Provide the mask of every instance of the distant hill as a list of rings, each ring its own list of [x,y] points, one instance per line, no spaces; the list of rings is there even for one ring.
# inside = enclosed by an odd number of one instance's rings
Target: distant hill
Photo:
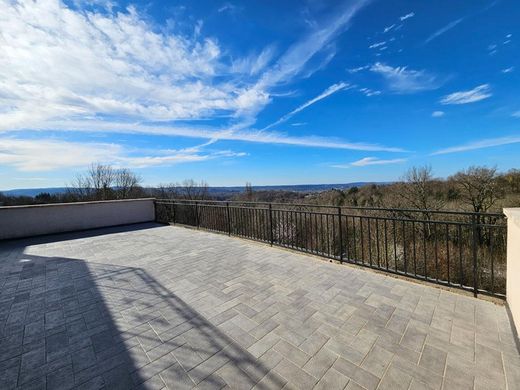
[[[33,197],[41,193],[58,194],[66,192],[67,188],[65,187],[53,187],[49,188],[41,188],[23,189],[1,190],[0,191],[3,194],[7,196],[26,196]]]
[[[290,185],[280,185],[252,186],[253,190],[260,191],[275,191],[279,190],[284,191],[307,192],[320,192],[333,189],[339,189],[343,190],[353,187],[358,187],[370,184],[388,184],[381,182],[351,182],[353,183],[329,184],[312,184]],[[0,192],[7,196],[28,196],[33,197],[43,192],[54,194],[66,193],[67,187],[52,187],[50,188],[15,189],[2,191]],[[235,186],[225,187],[209,187],[209,193],[217,195],[239,193],[244,191],[244,186]]]

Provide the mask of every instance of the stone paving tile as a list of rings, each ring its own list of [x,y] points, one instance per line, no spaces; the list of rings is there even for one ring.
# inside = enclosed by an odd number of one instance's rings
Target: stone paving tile
[[[167,389],[188,388],[211,389],[344,389],[348,390],[393,389],[520,389],[520,358],[505,307],[492,303],[352,267],[332,264],[307,256],[235,238],[178,227],[145,224],[0,243],[0,389]]]

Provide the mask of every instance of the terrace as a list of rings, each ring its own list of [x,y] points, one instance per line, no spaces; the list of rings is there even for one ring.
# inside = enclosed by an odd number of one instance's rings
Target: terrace
[[[503,300],[474,298],[472,294],[502,296],[505,291],[505,266],[480,259],[500,259],[499,233],[493,234],[493,250],[486,251],[470,242],[470,251],[453,243],[467,241],[491,223],[488,219],[467,225],[459,219],[435,219],[447,236],[435,235],[430,248],[421,237],[412,241],[408,225],[422,225],[421,218],[398,223],[394,234],[393,216],[359,211],[334,211],[289,210],[285,213],[277,207],[144,200],[10,208],[0,208],[0,304],[0,389],[23,388],[142,388],[331,389],[512,389],[520,387],[520,361],[513,324]],[[451,257],[455,269],[420,265],[418,253],[438,247],[437,262],[445,261],[449,252],[463,255]],[[322,238],[319,245],[305,244],[295,228],[307,220],[308,229]],[[199,229],[159,224],[155,220],[193,226]],[[473,271],[475,248],[477,255],[477,272],[465,274],[466,265]],[[274,247],[280,245],[310,252],[306,254]],[[373,241],[381,246],[368,257]],[[261,241],[244,240],[226,235],[237,235]],[[349,240],[355,225],[358,239]],[[324,219],[311,224],[309,216]],[[479,272],[483,265],[491,267],[488,272]],[[417,282],[400,276],[423,279]],[[514,315],[515,309],[513,298],[510,303]],[[379,268],[378,273],[365,267]]]

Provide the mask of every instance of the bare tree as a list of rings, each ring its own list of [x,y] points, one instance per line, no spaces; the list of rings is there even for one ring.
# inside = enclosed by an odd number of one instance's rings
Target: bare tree
[[[97,164],[92,164],[87,174],[95,194],[96,200],[106,200],[111,198],[112,196],[114,183],[116,174],[111,165]]]
[[[167,184],[159,184],[159,185],[155,191],[156,195],[154,195],[160,199],[174,199],[179,197],[178,194],[177,187],[174,183],[171,183]]]
[[[188,179],[183,181],[182,185],[177,185],[178,194],[182,197],[189,200],[203,200],[209,198],[209,190],[207,182],[202,181],[198,183],[192,179]]]
[[[77,175],[73,180],[69,189],[69,194],[79,200],[94,200],[123,199],[142,195],[140,184],[142,181],[141,177],[137,175],[128,169],[115,169],[111,166],[97,163],[91,165],[86,173]]]
[[[129,170],[130,169],[122,168],[124,169],[119,169],[114,172],[114,184],[116,191],[116,195],[118,199],[125,199],[142,195],[141,182],[142,184],[142,177]]]
[[[398,191],[398,195],[404,202],[406,207],[408,207],[425,210],[424,213],[427,218],[431,214],[426,210],[440,210],[445,204],[444,200],[435,190],[435,185],[436,181],[434,177],[430,166],[424,166],[422,167],[413,167],[408,170],[403,177],[403,182]]]
[[[497,177],[496,168],[491,168],[473,166],[465,170],[461,171],[450,177],[450,180],[454,183],[460,194],[461,200],[472,207],[473,211],[478,212],[486,212],[491,208],[502,195],[501,189],[499,189]]]

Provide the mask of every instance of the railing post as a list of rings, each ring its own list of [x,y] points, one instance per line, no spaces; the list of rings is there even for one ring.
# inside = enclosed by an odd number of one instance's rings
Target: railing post
[[[471,222],[472,230],[472,249],[473,271],[473,282],[474,296],[477,297],[478,291],[478,269],[477,271],[478,263],[478,251],[477,246],[478,234],[477,227],[476,214],[472,214]]]
[[[343,262],[343,247],[342,228],[342,212],[341,207],[338,207],[338,223],[339,221],[338,230],[339,238],[340,258],[340,262]]]
[[[230,215],[229,202],[226,202],[227,221],[228,227],[228,235],[231,236],[231,224]]]
[[[272,209],[272,205],[273,204],[269,203],[269,222],[270,240],[270,245],[272,246],[274,241],[273,236],[273,226]]]
[[[172,205],[171,209],[172,215],[172,221],[175,226],[176,222],[176,216],[175,201],[172,201]]]

